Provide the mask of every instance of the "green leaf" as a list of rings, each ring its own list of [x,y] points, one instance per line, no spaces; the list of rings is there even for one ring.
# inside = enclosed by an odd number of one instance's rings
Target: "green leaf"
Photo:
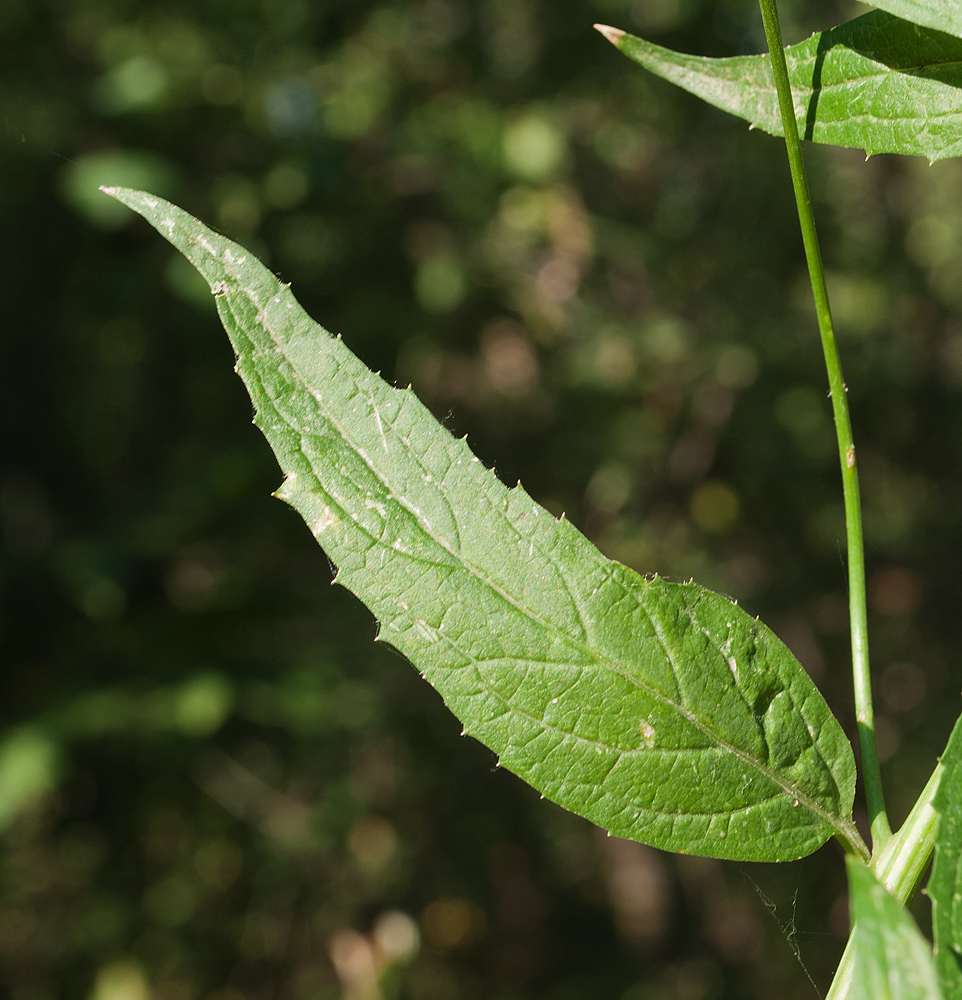
[[[946,1000],[962,1000],[962,718],[956,724],[941,760],[944,771],[933,803],[939,818],[932,871],[927,891],[931,898],[936,964]]]
[[[140,213],[193,262],[210,284],[263,430],[287,476],[278,494],[296,508],[338,568],[337,580],[358,595],[381,622],[381,636],[410,658],[472,735],[496,751],[504,765],[558,803],[615,833],[670,850],[736,859],[774,861],[804,856],[834,834],[864,850],[849,817],[855,788],[851,746],[808,676],[777,637],[730,601],[693,584],[649,580],[601,555],[572,525],[537,506],[520,486],[509,490],[408,391],[390,387],[305,314],[289,290],[249,253],[158,197],[122,189],[108,191]]]
[[[869,4],[911,22],[962,37],[962,2],[958,0],[883,0],[883,2],[874,2]]]
[[[962,40],[951,35],[915,25],[884,12],[875,11],[785,49],[800,136],[817,142],[864,149],[868,154],[888,152],[922,155],[933,161],[962,154]],[[659,76],[774,135],[784,134],[768,55],[713,59],[677,53],[615,29],[596,25],[624,54]]]
[[[863,863],[849,856],[848,865],[851,917],[854,928],[855,959],[849,1000],[940,1000],[941,996],[930,948],[908,911],[879,883]]]

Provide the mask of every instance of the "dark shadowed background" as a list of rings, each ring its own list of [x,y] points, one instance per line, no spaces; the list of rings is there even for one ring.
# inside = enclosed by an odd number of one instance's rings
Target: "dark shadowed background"
[[[271,497],[280,473],[259,434],[206,287],[148,226],[98,192],[98,183],[129,184],[167,196],[263,257],[317,318],[388,379],[407,384],[500,475],[580,526],[606,553],[642,571],[695,580],[734,596],[791,645],[851,733],[841,497],[825,382],[782,144],[642,73],[590,28],[605,21],[691,53],[721,55],[763,50],[758,13],[748,0],[164,0],[4,0],[0,5],[0,281],[2,285],[0,548],[0,984],[11,1000],[697,1000],[815,996],[827,986],[847,929],[843,864],[836,844],[793,866],[741,866],[669,855],[603,835],[496,769],[407,662],[373,641],[375,622],[343,589],[296,514]],[[879,735],[893,818],[899,822],[923,784],[959,710],[962,405],[962,169],[812,146],[807,148],[863,471]],[[791,42],[865,8],[784,2],[785,37]]]

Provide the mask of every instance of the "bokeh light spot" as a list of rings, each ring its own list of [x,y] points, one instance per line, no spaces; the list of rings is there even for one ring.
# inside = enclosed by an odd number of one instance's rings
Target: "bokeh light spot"
[[[392,824],[382,816],[370,815],[359,820],[351,829],[348,840],[349,847],[362,868],[372,871],[379,871],[388,865],[394,856],[398,845],[398,836]]]
[[[563,162],[566,151],[566,141],[564,135],[556,126],[541,115],[529,113],[509,125],[504,132],[502,145],[505,163],[509,171],[522,178],[534,181],[544,180],[556,172]]]
[[[698,485],[691,498],[689,508],[692,519],[696,525],[704,531],[711,534],[721,534],[730,529],[737,520],[740,508],[738,497],[734,490],[727,484],[716,480],[710,480]]]
[[[486,931],[487,921],[483,910],[475,904],[462,899],[445,897],[437,899],[428,905],[421,917],[421,926],[425,939],[435,947],[445,949],[465,947],[475,943],[483,937]]]
[[[96,977],[90,1000],[150,1000],[151,993],[144,970],[139,963],[133,960],[118,960],[101,967]]]
[[[445,313],[454,310],[463,300],[467,291],[467,280],[463,269],[457,258],[452,253],[437,253],[422,261],[416,270],[414,288],[417,300],[424,309],[433,313]]]

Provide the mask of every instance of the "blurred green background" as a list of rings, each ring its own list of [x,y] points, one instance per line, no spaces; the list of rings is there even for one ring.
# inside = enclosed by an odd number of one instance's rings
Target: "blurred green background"
[[[269,496],[281,477],[258,432],[206,288],[166,243],[96,188],[101,183],[141,186],[172,199],[263,257],[318,319],[389,379],[408,384],[504,478],[579,525],[606,553],[643,571],[695,579],[735,597],[791,645],[851,733],[840,482],[822,364],[782,146],[641,72],[590,28],[600,20],[686,51],[714,56],[764,50],[751,0],[165,0],[4,0],[0,5],[2,317],[0,877],[0,983],[11,1000],[701,1000],[813,996],[828,983],[847,928],[843,864],[836,844],[793,866],[740,866],[673,856],[601,835],[493,766],[406,661],[373,642],[375,623],[342,589],[296,514]],[[807,148],[847,374],[863,478],[879,732],[893,819],[901,820],[937,758],[959,709],[962,405],[962,170],[955,164]],[[858,13],[854,5],[782,3],[788,42]]]

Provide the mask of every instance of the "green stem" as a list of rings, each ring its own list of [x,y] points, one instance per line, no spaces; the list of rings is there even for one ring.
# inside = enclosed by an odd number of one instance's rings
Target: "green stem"
[[[845,1000],[848,996],[852,982],[854,970],[854,953],[855,949],[854,928],[849,937],[844,952],[837,968],[829,990],[824,1000]]]
[[[864,554],[859,483],[846,387],[843,378],[798,132],[791,88],[783,47],[775,0],[759,0],[775,81],[804,246],[828,376],[841,466],[846,524],[849,597],[855,702],[859,741],[874,851],[880,850],[892,835],[885,808],[875,736],[868,649]]]
[[[939,762],[901,829],[892,836],[882,851],[877,853],[872,865],[876,877],[896,899],[905,904],[912,898],[927,867],[934,848],[938,822],[938,815],[932,804],[944,771],[943,764]]]

